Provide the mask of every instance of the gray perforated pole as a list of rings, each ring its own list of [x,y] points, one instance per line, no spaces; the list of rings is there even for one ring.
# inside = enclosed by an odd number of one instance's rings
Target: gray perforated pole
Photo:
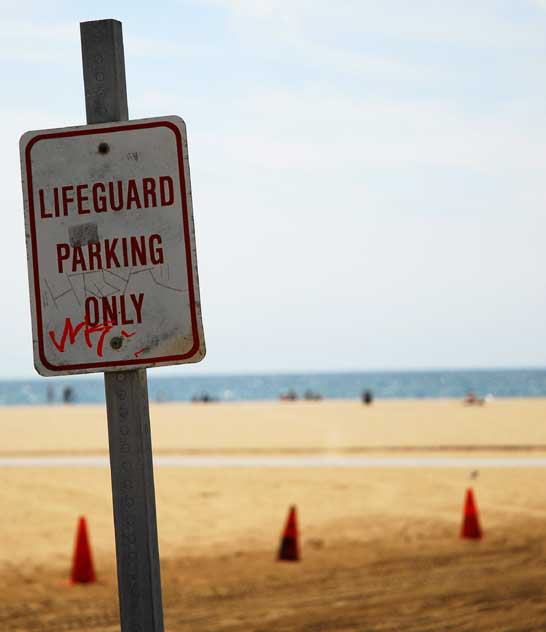
[[[137,370],[105,372],[105,383],[117,564],[121,632],[163,632],[163,619],[151,442],[146,370]],[[87,123],[92,124],[128,120],[122,28],[120,21],[110,19],[80,23]]]

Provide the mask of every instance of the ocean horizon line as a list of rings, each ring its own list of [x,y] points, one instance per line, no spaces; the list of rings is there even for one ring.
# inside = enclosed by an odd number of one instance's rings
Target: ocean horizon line
[[[393,374],[446,373],[491,372],[509,372],[546,371],[546,365],[534,365],[511,366],[502,365],[496,366],[468,366],[462,367],[436,366],[421,368],[417,367],[401,368],[346,369],[314,369],[258,370],[254,371],[250,370],[216,371],[204,372],[200,369],[189,375],[179,372],[157,374],[148,372],[148,380],[160,379],[215,378],[261,376],[265,377],[315,375],[319,376],[326,375]],[[50,376],[42,376],[37,374],[25,376],[0,376],[0,382],[15,382],[65,380],[88,380],[103,381],[103,372],[74,375]],[[153,367],[147,371],[158,369],[163,371],[167,367]]]
[[[363,397],[366,391],[371,398],[385,399],[462,398],[472,391],[478,399],[493,397],[546,397],[546,368],[498,368],[494,369],[474,369],[371,371],[223,374],[149,375],[148,386],[150,401],[168,402],[173,401],[248,401],[286,399],[353,399]],[[80,376],[61,376],[56,379],[40,378],[0,380],[0,405],[23,404],[40,404],[57,402],[84,403],[104,403],[104,386],[101,376],[84,375]]]

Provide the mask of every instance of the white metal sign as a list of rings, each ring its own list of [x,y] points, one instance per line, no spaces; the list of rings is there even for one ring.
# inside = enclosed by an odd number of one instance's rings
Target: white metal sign
[[[170,116],[125,122],[26,132],[20,141],[35,367],[42,376],[150,367],[200,361],[205,354],[200,305],[185,124],[180,117]]]

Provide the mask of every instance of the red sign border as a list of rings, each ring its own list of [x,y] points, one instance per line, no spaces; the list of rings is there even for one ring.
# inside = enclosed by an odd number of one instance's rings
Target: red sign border
[[[32,264],[34,276],[34,283],[36,318],[39,357],[44,367],[51,371],[63,372],[81,369],[95,369],[99,370],[104,367],[117,367],[137,365],[146,365],[164,362],[184,360],[193,357],[200,348],[199,332],[197,320],[193,273],[193,265],[187,202],[187,190],[184,172],[184,167],[182,141],[180,130],[175,124],[169,121],[156,120],[151,122],[86,129],[40,134],[32,138],[25,147],[25,160],[27,180],[27,186],[32,252]],[[31,155],[31,151],[34,145],[41,140],[145,129],[156,127],[166,127],[173,131],[176,139],[179,171],[182,215],[187,269],[193,344],[190,350],[183,354],[131,360],[73,364],[60,366],[51,364],[45,356],[43,340],[43,328],[37,246]]]

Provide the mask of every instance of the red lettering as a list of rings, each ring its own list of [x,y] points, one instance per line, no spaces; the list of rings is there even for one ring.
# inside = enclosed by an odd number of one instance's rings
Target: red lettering
[[[138,191],[137,185],[135,179],[130,179],[128,182],[127,198],[126,203],[126,207],[128,210],[131,209],[133,204],[134,204],[136,208],[141,209],[141,204]]]
[[[57,269],[60,275],[65,272],[64,265],[66,261],[68,269],[73,273],[134,266],[163,265],[165,261],[161,235],[153,234],[149,236],[141,235],[108,239],[82,244],[77,243],[73,245],[63,242],[56,244],[56,255]]]
[[[102,358],[103,352],[103,346],[105,337],[107,334],[112,328],[113,327],[109,325],[105,325],[102,329],[103,329],[102,333],[99,339],[97,346],[97,355]]]
[[[72,326],[71,319],[66,317],[64,328],[62,333],[60,342],[57,342],[54,331],[49,331],[49,335],[54,345],[59,352],[64,352],[64,350],[67,338],[70,340],[70,344],[74,344],[77,335],[82,328],[85,324],[85,322],[79,323],[74,329]]]
[[[84,331],[86,342],[89,348],[92,348],[92,342],[89,334],[96,333],[101,333],[97,345],[97,356],[102,357],[103,353],[103,345],[105,337],[112,328],[112,326],[106,324],[104,325],[96,325],[91,327],[87,325]]]
[[[93,343],[91,339],[91,334],[96,333],[101,334],[98,340],[96,350],[97,356],[102,357],[104,341],[107,334],[114,326],[106,322],[104,325],[98,325],[98,299],[91,297],[85,301],[86,314],[90,314],[92,304],[96,322],[95,324],[90,324],[87,318],[73,328],[70,318],[66,318],[64,328],[61,336],[61,340],[57,341],[54,330],[49,330],[49,335],[54,345],[60,353],[64,352],[67,340],[72,344],[76,343],[76,338],[79,332],[83,329],[85,342],[89,348],[93,348]],[[122,331],[123,335],[131,336],[132,334]]]
[[[89,264],[89,269],[93,270],[97,269],[98,270],[102,269],[101,250],[101,244],[97,242],[93,242],[88,244]],[[96,261],[96,266],[94,265]]]
[[[149,239],[150,260],[152,264],[156,265],[164,263],[164,258],[163,254],[162,241],[160,235],[156,234],[152,234]],[[153,246],[155,242],[157,245]]]
[[[144,293],[141,293],[137,295],[133,294],[130,294],[130,297],[136,312],[137,323],[142,323],[142,309],[144,297]]]
[[[173,205],[175,201],[175,183],[171,176],[166,175],[157,177],[147,177],[139,179],[131,178],[126,181],[116,180],[105,182],[84,183],[55,187],[39,189],[37,193],[37,204],[41,218],[65,217],[72,213],[80,215],[86,215],[93,212],[100,213],[135,209],[164,207]]]
[[[129,263],[128,250],[127,243],[127,239],[122,239],[122,247],[123,263],[125,267],[130,265]]]
[[[99,321],[99,312],[98,299],[94,297],[88,297],[85,301],[85,323],[90,326],[96,326]],[[91,317],[91,311],[93,311],[93,317]],[[88,345],[91,346],[89,343],[88,341]]]
[[[81,184],[76,187],[77,210],[78,214],[89,214],[91,209],[83,207],[83,203],[88,200],[88,196],[82,194],[82,191],[88,189],[88,184]]]
[[[96,213],[106,212],[106,198],[105,194],[106,188],[103,183],[95,183],[92,188],[93,204],[94,209]],[[103,195],[99,195],[99,189]]]
[[[52,218],[54,214],[48,213],[50,214],[47,213],[45,208],[44,193],[43,189],[39,189],[39,195],[40,217],[43,218]]]
[[[149,208],[150,206],[155,207],[157,206],[157,201],[155,187],[156,187],[156,183],[154,178],[143,178],[142,182],[143,190],[143,194],[144,204],[145,208]]]
[[[122,209],[123,205],[123,194],[122,181],[117,181],[117,188],[118,202],[115,201],[114,192],[114,182],[109,182],[108,185],[109,196],[110,208],[114,211],[118,211]]]
[[[114,296],[102,296],[102,321],[104,325],[118,325],[118,299]],[[119,298],[122,299],[123,295]]]
[[[70,203],[75,199],[67,194],[75,188],[71,185],[68,186],[63,186],[61,189],[63,215],[66,216],[68,215],[68,207]]]
[[[76,272],[79,265],[82,271],[87,271],[87,267],[83,253],[82,247],[80,245],[76,245],[73,247],[72,266],[72,272]]]
[[[65,243],[60,243],[56,245],[57,253],[57,258],[58,270],[59,274],[63,274],[63,261],[67,260],[69,256],[70,252],[70,248],[69,244]]]
[[[135,321],[127,318],[125,301],[125,297],[123,294],[120,298],[120,304],[121,320],[121,324],[133,324]]]
[[[55,217],[59,217],[61,215],[60,214],[59,193],[58,188],[54,187],[53,191],[54,197],[54,205]]]
[[[117,299],[115,295],[110,297],[102,297],[102,319],[104,325],[118,325],[117,304]]]
[[[146,256],[146,249],[145,240],[144,236],[136,237],[131,235],[130,242],[131,246],[132,264],[134,266],[139,265],[147,265]],[[137,262],[137,256],[139,262]]]
[[[160,193],[161,206],[169,206],[173,204],[174,198],[174,187],[172,179],[170,176],[163,176],[159,177]]]
[[[116,261],[115,262],[114,266],[119,268],[120,264],[114,251],[118,242],[118,238],[114,238],[114,239],[110,241],[106,239],[104,243],[105,249],[105,264],[108,269],[112,267],[112,261]]]

